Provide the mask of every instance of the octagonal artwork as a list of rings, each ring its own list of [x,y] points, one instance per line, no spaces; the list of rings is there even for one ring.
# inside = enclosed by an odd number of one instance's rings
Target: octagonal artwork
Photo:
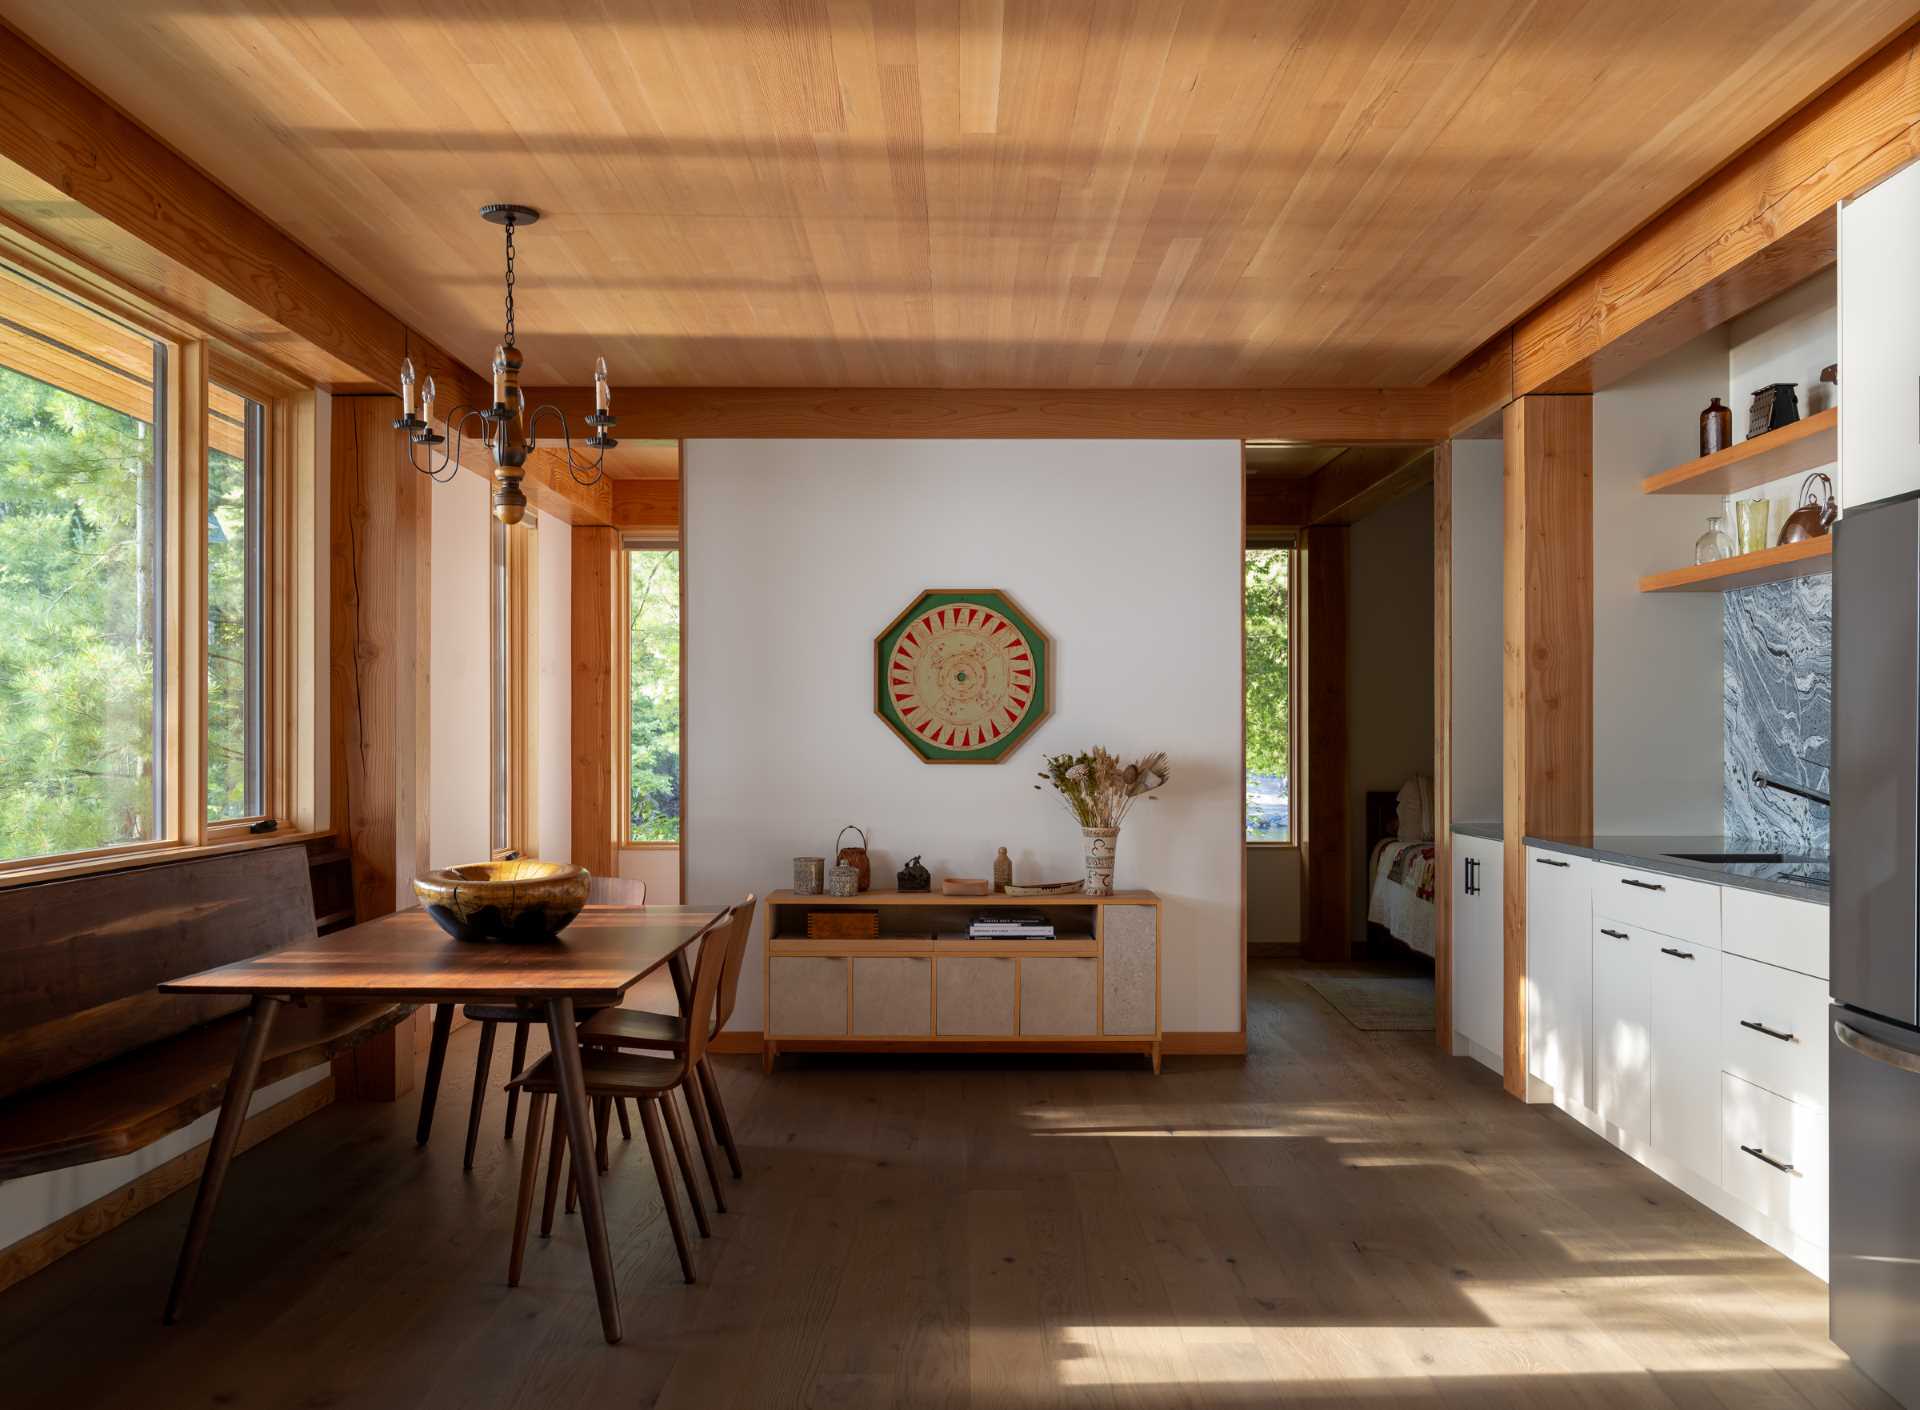
[[[991,764],[1008,757],[1050,710],[1050,640],[1007,594],[997,589],[930,589],[922,592],[875,640],[876,713],[926,763]]]

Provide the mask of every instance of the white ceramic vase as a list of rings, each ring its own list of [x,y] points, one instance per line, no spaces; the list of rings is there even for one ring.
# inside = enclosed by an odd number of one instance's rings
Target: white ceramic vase
[[[1086,874],[1084,891],[1087,895],[1103,896],[1112,894],[1115,856],[1120,828],[1098,828],[1084,827]]]

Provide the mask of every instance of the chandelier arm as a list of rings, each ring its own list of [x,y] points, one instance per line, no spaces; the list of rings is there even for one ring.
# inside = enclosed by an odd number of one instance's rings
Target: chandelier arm
[[[584,486],[596,484],[604,475],[603,467],[606,450],[604,446],[599,449],[595,458],[591,463],[580,461],[572,447],[570,425],[564,412],[555,404],[543,404],[533,410],[528,422],[529,442],[535,442],[535,430],[543,413],[550,413],[559,424],[564,442],[568,468],[576,482]]]

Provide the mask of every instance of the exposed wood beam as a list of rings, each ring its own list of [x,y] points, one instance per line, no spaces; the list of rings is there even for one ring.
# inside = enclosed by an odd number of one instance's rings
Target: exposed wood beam
[[[1523,837],[1530,834],[1585,835],[1593,825],[1593,593],[1592,398],[1587,396],[1533,396],[1509,403],[1504,416],[1504,537],[1503,920],[1504,924],[1503,1075],[1507,1092],[1526,1097],[1526,885]]]
[[[434,375],[447,405],[490,399],[488,385],[422,334],[413,330],[5,23],[0,20],[0,219],[85,273],[102,274],[269,363],[330,388],[363,381],[385,386],[394,378],[402,357],[411,354],[422,377]],[[610,491],[576,485],[557,455],[541,451],[525,477],[529,501],[562,520],[605,523],[610,512]],[[490,473],[483,453],[462,462],[476,473]]]
[[[615,528],[623,530],[671,533],[677,536],[680,528],[681,506],[681,482],[677,479],[637,479],[612,481],[612,523]]]
[[[1223,438],[1355,444],[1440,441],[1450,433],[1452,400],[1448,386],[1396,389],[1132,390],[725,388],[617,388],[612,395],[622,434],[652,438],[1130,438]],[[528,393],[535,403],[551,402],[572,415],[592,410],[589,389],[546,387]]]
[[[1311,495],[1311,478],[1256,473],[1246,476],[1245,501],[1245,519],[1248,529],[1298,528],[1310,523]]]
[[[1428,482],[1432,474],[1432,448],[1427,446],[1390,446],[1351,449],[1311,476],[1310,523],[1352,524]]]
[[[1513,330],[1507,329],[1498,334],[1457,365],[1443,380],[1450,393],[1450,435],[1459,436],[1498,416],[1501,410],[1515,395],[1513,383]]]

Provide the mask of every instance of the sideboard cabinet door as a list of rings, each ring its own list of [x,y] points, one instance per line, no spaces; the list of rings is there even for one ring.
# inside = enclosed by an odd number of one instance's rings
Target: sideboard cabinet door
[[[1103,945],[1103,1033],[1110,1035],[1151,1035],[1157,1031],[1157,977],[1158,907],[1116,904],[1102,907]]]
[[[942,1036],[1007,1036],[1015,1033],[1015,971],[1018,962],[1011,958],[940,955],[935,984],[938,1032]]]
[[[769,1030],[776,1037],[841,1037],[848,1033],[848,960],[840,957],[773,956],[769,966]]]

